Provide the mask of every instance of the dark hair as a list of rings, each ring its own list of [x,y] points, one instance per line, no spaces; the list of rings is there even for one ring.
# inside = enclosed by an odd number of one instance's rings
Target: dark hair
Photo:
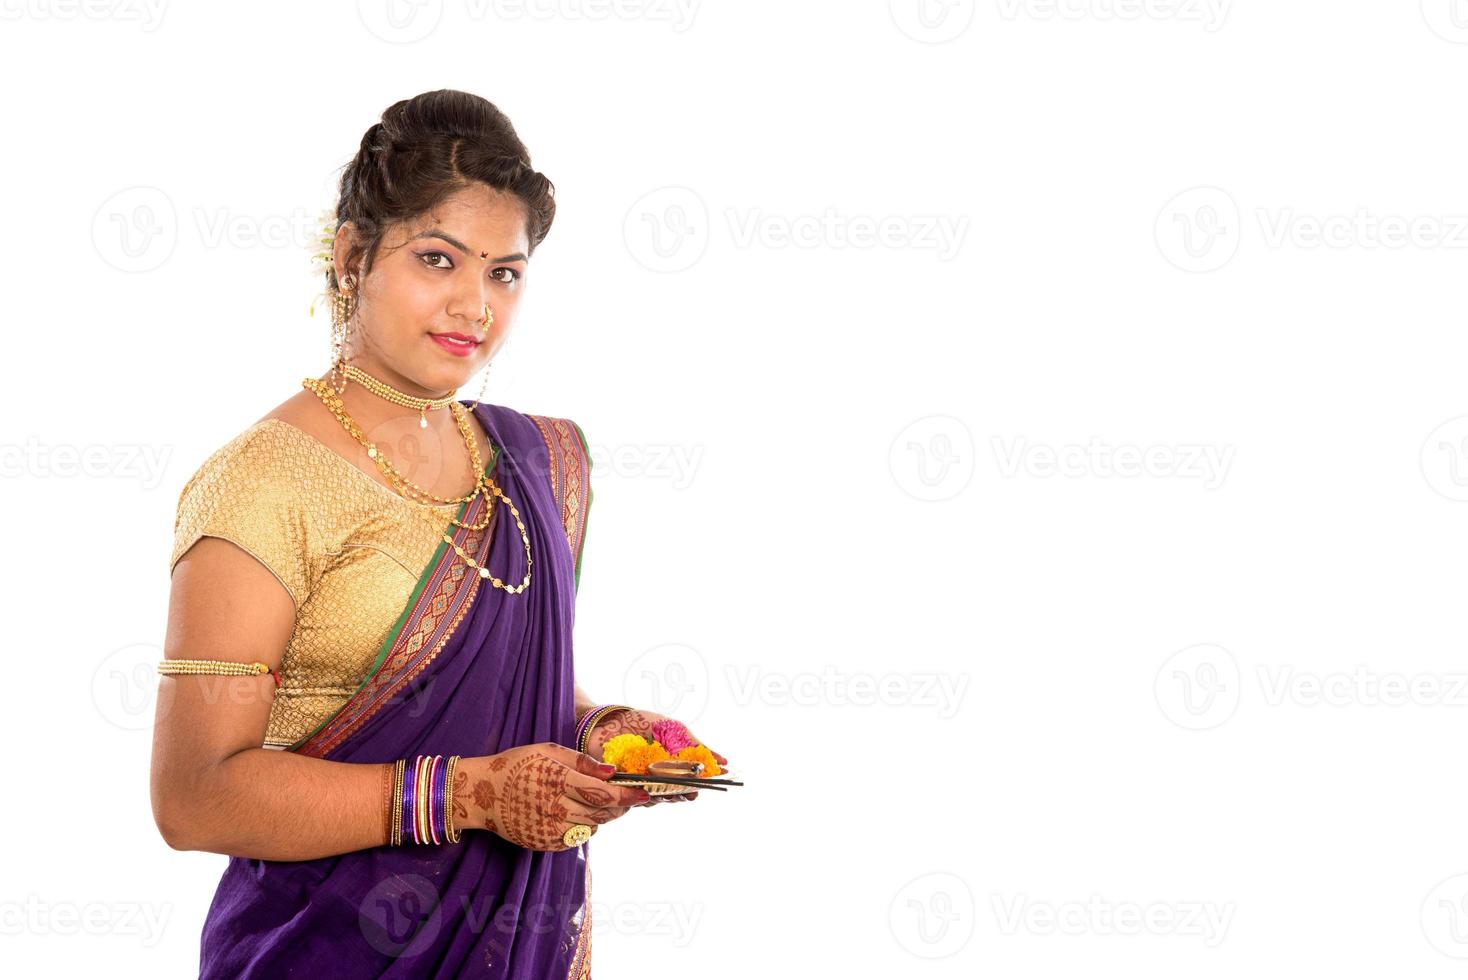
[[[336,228],[352,221],[358,233],[345,265],[355,269],[361,259],[359,280],[371,272],[372,262],[390,226],[420,217],[450,195],[477,182],[514,196],[523,205],[530,255],[547,235],[555,214],[554,184],[531,166],[530,156],[507,116],[488,100],[466,92],[441,88],[392,104],[364,134],[356,157],[345,166],[341,175],[336,213]],[[327,269],[328,288],[337,288],[334,268]]]

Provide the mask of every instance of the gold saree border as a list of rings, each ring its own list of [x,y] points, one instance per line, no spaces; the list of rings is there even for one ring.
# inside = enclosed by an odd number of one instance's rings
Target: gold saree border
[[[579,591],[579,577],[585,541],[587,519],[594,496],[590,486],[590,462],[588,445],[580,426],[570,419],[528,414],[540,432],[548,450],[548,469],[553,495],[573,560],[575,586]]]
[[[591,877],[590,862],[587,858],[584,862],[585,868],[584,906],[582,919],[578,935],[576,950],[566,980],[591,980],[591,934],[592,930]]]

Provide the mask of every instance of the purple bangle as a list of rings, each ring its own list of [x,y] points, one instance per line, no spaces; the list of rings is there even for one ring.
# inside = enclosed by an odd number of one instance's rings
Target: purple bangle
[[[403,804],[403,822],[409,829],[415,844],[417,841],[417,828],[414,819],[413,798],[416,785],[417,758],[407,767],[404,787]]]
[[[582,745],[587,732],[591,725],[605,709],[615,706],[610,704],[596,705],[585,714],[577,727],[572,747],[578,749]]]
[[[621,710],[631,710],[629,706],[621,704],[603,704],[595,707],[586,714],[578,725],[574,745],[571,747],[590,755],[589,745],[583,751],[582,747],[589,738],[589,732],[591,728],[614,709]]]
[[[415,759],[414,771],[415,775],[414,782],[414,791],[412,805],[412,813],[415,843],[420,844],[424,843],[423,832],[419,815],[421,807],[422,784],[421,779],[424,756],[418,755]]]
[[[442,755],[435,755],[432,761],[430,773],[430,819],[429,826],[431,839],[434,844],[442,844],[441,829],[443,805],[442,800]]]
[[[409,835],[416,844],[442,844],[450,841],[447,813],[449,766],[442,755],[420,755],[408,762],[405,758],[401,802],[399,843],[405,843]]]
[[[596,705],[585,714],[577,726],[574,745],[579,746],[586,731],[589,725],[599,712],[610,706],[606,704],[601,705]]]
[[[446,759],[440,755],[437,770],[437,782],[438,786],[437,803],[435,811],[439,832],[439,836],[444,843],[448,843],[448,835],[446,819],[446,801],[448,789],[447,778],[448,768]]]

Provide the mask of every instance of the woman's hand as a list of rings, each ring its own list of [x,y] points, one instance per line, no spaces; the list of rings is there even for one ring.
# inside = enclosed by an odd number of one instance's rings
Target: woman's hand
[[[598,827],[625,814],[631,806],[640,805],[652,799],[641,787],[610,784],[606,778],[615,770],[584,754],[560,744],[547,742],[512,748],[496,755],[460,759],[455,768],[452,792],[455,828],[473,827],[488,830],[524,848],[543,851],[568,850],[562,836],[574,823],[591,827],[594,834]]]
[[[650,711],[632,708],[624,708],[610,712],[596,723],[588,737],[588,754],[598,761],[602,756],[602,750],[606,742],[620,734],[633,733],[653,739],[653,724],[661,721],[674,720],[665,715]],[[697,798],[698,790],[686,793],[652,797],[649,801],[634,805],[649,806],[664,802],[677,802]],[[709,746],[711,753],[722,768],[728,768],[728,760]],[[696,744],[705,744],[693,734],[690,728],[689,733]]]

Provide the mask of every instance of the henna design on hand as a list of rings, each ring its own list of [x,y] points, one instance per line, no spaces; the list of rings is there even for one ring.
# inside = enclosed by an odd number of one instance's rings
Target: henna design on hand
[[[463,800],[467,798],[472,798],[468,786],[468,774],[461,769],[455,768],[453,786],[450,793],[452,809],[456,824],[461,824],[467,822],[469,818],[469,811]]]
[[[497,814],[504,826],[501,836],[525,847],[538,850],[558,850],[566,848],[562,837],[567,814],[564,798],[566,768],[542,753],[533,753],[516,762],[503,782]]]
[[[588,754],[599,760],[602,758],[602,750],[607,742],[618,735],[631,733],[651,738],[653,720],[637,709],[619,709],[610,713],[594,725],[588,740]]]
[[[482,822],[482,828],[494,833],[499,833],[493,820],[496,795],[493,783],[487,779],[481,779],[475,782],[472,791],[472,798],[475,805],[486,815]],[[467,772],[463,774],[467,779]]]
[[[579,796],[592,806],[605,806],[614,804],[618,797],[609,790],[596,787],[577,787],[576,790]]]

